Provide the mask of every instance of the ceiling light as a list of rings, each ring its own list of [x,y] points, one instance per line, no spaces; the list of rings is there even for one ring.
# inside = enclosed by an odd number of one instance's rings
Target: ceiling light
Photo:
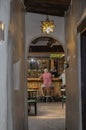
[[[54,31],[55,25],[53,20],[49,20],[49,19],[48,15],[45,21],[41,21],[42,25],[41,24],[41,29],[43,33],[48,34]]]

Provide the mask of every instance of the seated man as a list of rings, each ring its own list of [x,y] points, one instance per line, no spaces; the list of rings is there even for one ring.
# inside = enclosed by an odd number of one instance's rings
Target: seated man
[[[62,81],[61,89],[65,89],[66,85],[66,80],[65,71],[65,69],[61,75],[60,75],[59,79],[63,80]]]
[[[63,108],[63,103],[66,99],[66,91],[65,90],[66,86],[66,82],[65,69],[61,75],[60,75],[59,79],[62,79],[61,91],[62,101],[62,106]]]
[[[48,71],[47,67],[45,70],[44,68],[44,73],[38,78],[43,79],[43,83],[41,87],[41,92],[42,96],[44,96],[43,89],[45,87],[52,87],[52,74],[49,72]]]

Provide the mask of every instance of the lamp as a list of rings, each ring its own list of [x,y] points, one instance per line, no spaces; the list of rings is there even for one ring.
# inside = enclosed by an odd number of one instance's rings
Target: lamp
[[[41,24],[41,29],[43,33],[48,34],[54,31],[55,25],[53,20],[49,20],[49,19],[48,15],[45,21],[41,21],[42,25]]]
[[[1,20],[0,22],[0,41],[3,41],[4,39],[4,24]]]

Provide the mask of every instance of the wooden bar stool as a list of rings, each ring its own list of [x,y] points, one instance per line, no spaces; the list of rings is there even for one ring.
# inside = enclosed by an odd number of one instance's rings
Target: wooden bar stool
[[[53,103],[54,99],[53,97],[54,95],[54,87],[43,87],[43,91],[44,95],[42,99],[42,102],[45,98],[45,102],[48,102],[50,99]]]
[[[61,88],[61,95],[62,105],[62,109],[64,106],[65,101],[66,103],[66,95],[65,88]]]

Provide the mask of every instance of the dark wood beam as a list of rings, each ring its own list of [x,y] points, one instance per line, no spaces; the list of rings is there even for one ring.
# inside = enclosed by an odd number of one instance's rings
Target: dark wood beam
[[[70,0],[34,0],[34,2],[31,0],[25,0],[26,11],[29,12],[43,14],[52,15],[56,16],[54,15],[59,16],[64,16],[65,11],[67,11],[69,6]]]

